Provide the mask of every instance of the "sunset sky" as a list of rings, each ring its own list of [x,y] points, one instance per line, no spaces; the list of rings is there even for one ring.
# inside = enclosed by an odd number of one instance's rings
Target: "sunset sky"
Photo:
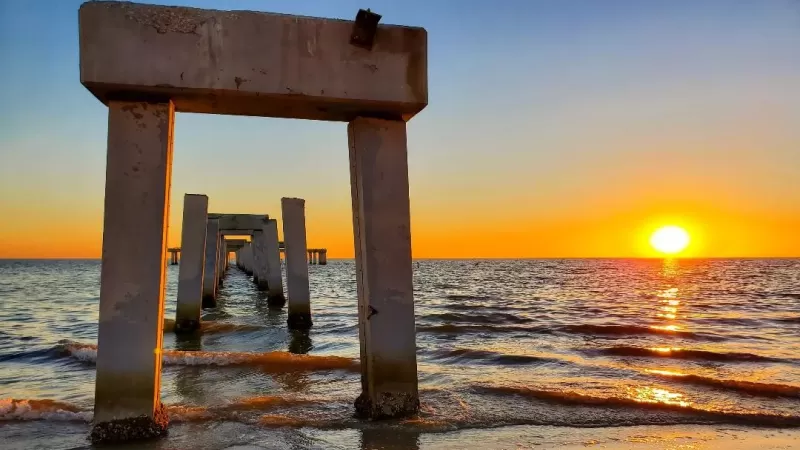
[[[476,257],[602,257],[655,256],[647,237],[658,225],[673,224],[687,228],[693,240],[684,256],[800,256],[800,2],[793,0],[747,1],[404,1],[275,1],[165,0],[166,3],[220,9],[246,9],[352,19],[360,6],[382,14],[382,23],[424,26],[429,32],[429,106],[408,123],[413,253],[417,258]],[[0,258],[43,257],[99,257],[101,251],[107,120],[107,109],[79,83],[77,14],[80,1],[0,0],[0,224]],[[330,257],[353,257],[353,249],[346,124],[178,113],[176,122],[169,246],[179,246],[183,193],[207,193],[211,212],[266,213],[280,220],[280,196],[306,198],[309,247],[328,247]]]

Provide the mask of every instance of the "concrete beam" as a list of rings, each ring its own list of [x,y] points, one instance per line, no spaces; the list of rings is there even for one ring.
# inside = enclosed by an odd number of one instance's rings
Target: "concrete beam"
[[[114,98],[171,98],[178,112],[228,114],[337,121],[348,121],[358,116],[371,116],[408,120],[426,106],[428,101],[427,70],[427,32],[422,28],[379,24],[372,49],[368,50],[349,44],[354,22],[350,21],[248,11],[222,11],[116,2],[87,2],[80,7],[80,80],[103,104]]]
[[[100,279],[99,321],[95,389],[94,422],[90,437],[93,443],[112,442],[159,436],[166,434],[168,415],[160,400],[161,359],[165,284],[165,264],[173,142],[174,108],[170,102],[155,104],[111,101],[109,108],[102,261]]]
[[[223,230],[227,233],[238,231],[243,231],[243,234],[252,234],[252,230],[260,230],[263,226],[265,222],[269,219],[269,215],[235,214],[231,214],[209,213],[209,219],[215,219],[219,221],[219,229]]]
[[[184,251],[179,271],[175,332],[187,332],[196,330],[200,325],[203,291],[203,277],[205,266],[205,253],[206,245],[208,196],[187,193],[184,198],[181,245]]]

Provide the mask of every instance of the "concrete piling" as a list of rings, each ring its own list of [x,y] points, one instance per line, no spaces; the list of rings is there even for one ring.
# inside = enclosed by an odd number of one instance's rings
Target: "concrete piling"
[[[404,416],[418,411],[410,240],[406,132],[405,123],[428,104],[427,33],[423,28],[382,24],[370,50],[352,48],[352,22],[266,13],[240,13],[118,2],[85,2],[79,10],[80,82],[109,109],[108,147],[94,424],[90,438],[96,443],[148,438],[166,434],[168,417],[160,401],[161,348],[174,112],[224,114],[349,122],[352,203],[357,267],[363,393],[356,402],[357,413],[373,418]],[[308,328],[311,324],[307,250],[303,199],[282,199],[290,328]],[[219,224],[214,231],[207,228],[203,272],[203,306],[215,306],[219,253]],[[248,273],[254,273],[251,244],[237,251],[237,263]],[[225,30],[225,45],[209,45],[209,32],[217,39],[219,30]],[[310,52],[308,35],[340,37],[318,40]],[[241,73],[247,73],[247,89],[240,89]],[[154,18],[168,18],[170,23],[153,25]],[[272,30],[283,30],[281,39],[272,39]],[[361,118],[365,114],[398,120]],[[209,48],[207,55],[198,55],[197,48]],[[202,32],[186,33],[185,24]],[[253,53],[253,42],[259,42],[258,56]],[[205,63],[209,56],[216,62],[209,68]]]
[[[160,400],[161,353],[165,283],[165,262],[171,177],[174,113],[173,102],[159,103],[109,101],[107,160],[104,209],[103,247],[101,268],[98,343],[93,427],[89,438],[94,442],[111,442],[160,436],[166,433],[168,416]]]
[[[206,234],[205,259],[205,265],[203,281],[203,292],[202,303],[203,308],[211,308],[216,307],[216,276],[219,236],[219,222],[215,219],[211,219],[207,221]]]
[[[372,418],[395,417],[415,414],[419,409],[417,375],[413,289],[406,131],[406,122],[368,118],[357,118],[348,124],[350,155],[351,182],[359,312],[359,327],[361,343],[362,393],[354,404],[359,415]]]
[[[175,332],[193,331],[199,327],[203,294],[203,276],[204,272],[207,229],[208,196],[193,194],[185,194],[184,199],[181,246],[183,256],[179,271]]]
[[[319,265],[326,265],[327,263],[327,250],[325,249],[321,249],[319,255]]]
[[[306,329],[311,327],[312,323],[311,316],[308,271],[308,264],[306,258],[307,245],[306,240],[305,213],[305,200],[297,198],[281,198],[287,278],[288,302],[288,327],[294,329]]]
[[[259,291],[268,291],[268,270],[266,238],[262,229],[253,231],[251,246],[253,257],[253,266],[254,282]]]
[[[281,269],[280,250],[278,236],[277,220],[271,219],[264,224],[262,230],[266,248],[267,275],[268,293],[267,301],[269,306],[282,306],[287,302],[284,293]]]

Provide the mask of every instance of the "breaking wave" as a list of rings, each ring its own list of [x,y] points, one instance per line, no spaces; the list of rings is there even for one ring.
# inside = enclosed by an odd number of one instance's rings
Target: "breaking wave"
[[[85,411],[74,405],[64,402],[45,399],[41,400],[29,399],[17,399],[8,398],[4,399],[0,399],[0,421],[19,421],[40,420],[63,421],[74,421],[87,422],[91,420],[92,414],[90,411]]]
[[[478,392],[500,395],[519,396],[557,404],[566,405],[647,410],[655,410],[692,416],[703,422],[741,424],[756,426],[777,427],[800,427],[800,416],[763,413],[735,412],[727,412],[711,410],[691,406],[687,404],[667,403],[621,397],[603,397],[567,391],[553,391],[523,387],[482,385],[473,388]]]
[[[740,380],[734,380],[720,379],[691,374],[686,374],[675,372],[660,370],[646,370],[647,373],[662,377],[678,383],[696,385],[707,386],[715,388],[735,391],[757,396],[774,398],[775,397],[795,397],[800,398],[800,386],[787,385],[781,384],[755,382]]]
[[[190,366],[255,366],[271,372],[329,370],[340,370],[359,371],[359,362],[352,358],[332,356],[304,355],[278,351],[260,353],[240,352],[218,352],[165,350],[162,354],[162,361],[164,365]],[[95,363],[97,356],[97,346],[92,344],[82,344],[65,340],[61,347],[66,354],[81,361]]]

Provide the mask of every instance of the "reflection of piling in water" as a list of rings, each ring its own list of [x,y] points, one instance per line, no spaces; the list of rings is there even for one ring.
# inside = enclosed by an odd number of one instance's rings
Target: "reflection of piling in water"
[[[395,429],[377,428],[362,428],[361,435],[361,450],[415,450],[419,449],[419,439],[420,433],[417,431],[407,431]]]
[[[373,418],[404,416],[418,411],[410,240],[406,122],[427,105],[427,36],[424,29],[384,24],[376,34],[377,15],[364,11],[352,22],[262,13],[246,14],[129,3],[89,2],[81,5],[79,19],[81,83],[108,107],[108,137],[96,385],[92,442],[114,442],[165,435],[168,417],[160,401],[161,340],[163,321],[166,253],[175,112],[229,114],[348,122],[352,205],[356,255],[363,391],[355,405],[359,414]],[[300,328],[311,326],[303,199],[283,199],[290,326]],[[207,215],[202,294],[204,306],[215,306],[226,254],[224,218]],[[237,264],[249,273],[255,272],[253,243],[237,250]],[[271,289],[271,243],[265,246],[267,270],[258,266],[257,281],[267,278],[267,289]],[[210,69],[193,58],[199,45],[208,49],[216,65]],[[208,46],[208,35],[226,29],[225,46]],[[331,36],[315,43],[315,51],[307,52],[309,35]],[[270,30],[280,29],[286,39],[269,39]],[[315,252],[312,260],[326,264],[326,252]],[[255,54],[278,57],[254,58]],[[348,55],[339,60],[330,55]]]

